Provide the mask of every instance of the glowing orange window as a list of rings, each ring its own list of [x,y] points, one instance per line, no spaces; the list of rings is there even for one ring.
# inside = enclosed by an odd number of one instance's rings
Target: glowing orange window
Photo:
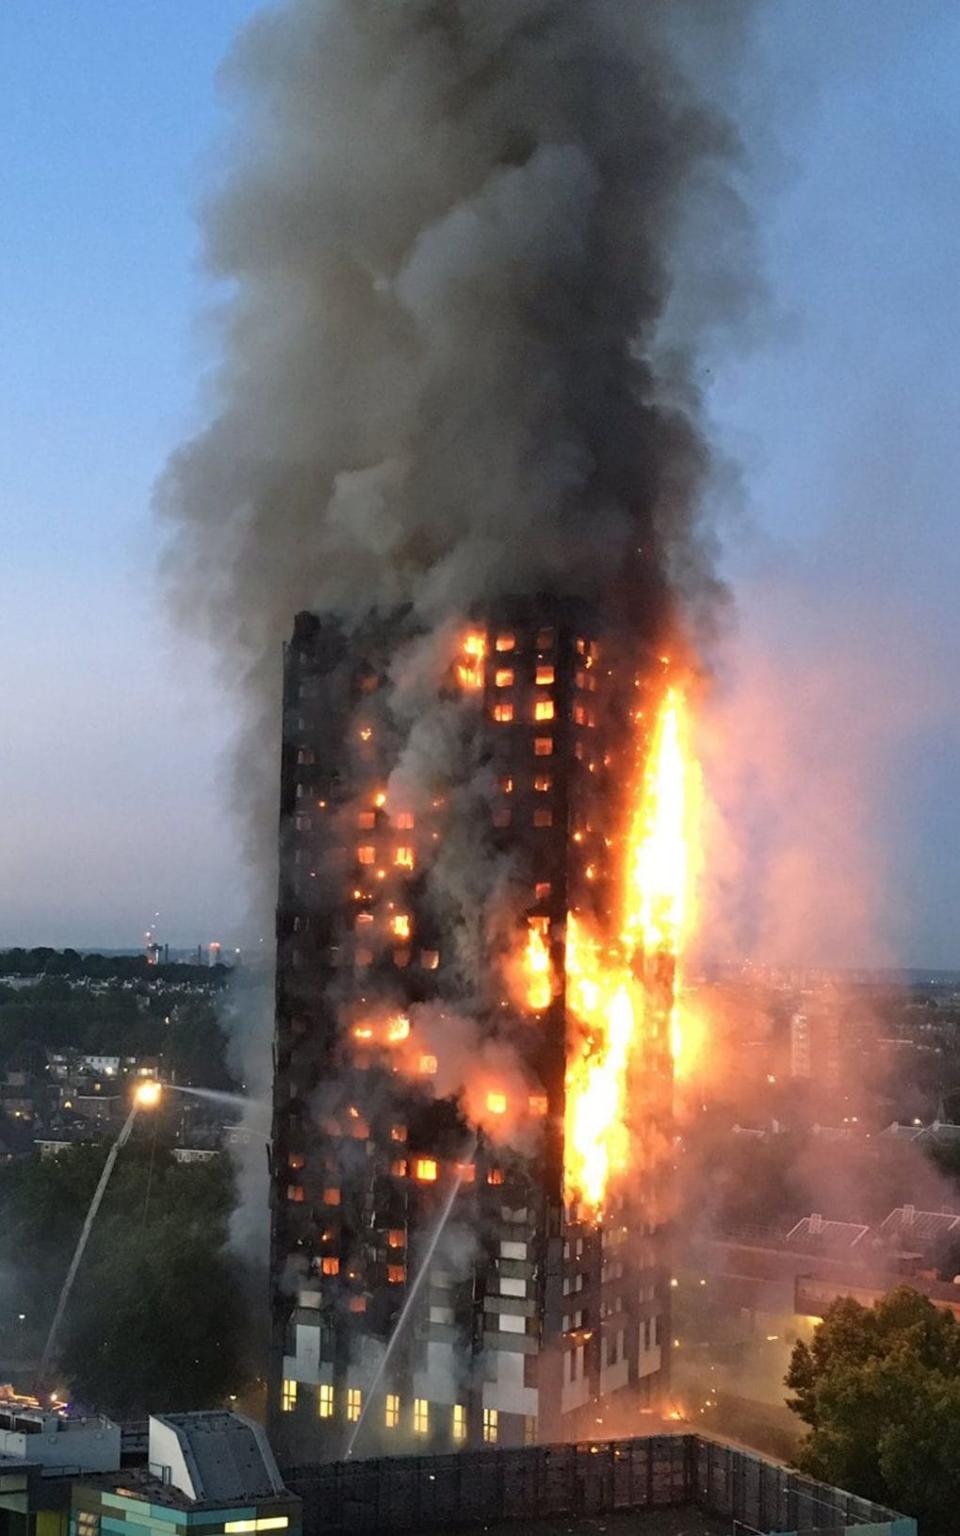
[[[438,1174],[437,1160],[430,1158],[418,1158],[415,1162],[415,1174],[418,1179],[424,1182],[436,1182]]]
[[[376,821],[376,812],[368,809],[359,813],[357,817],[357,824],[360,829],[371,829],[375,827]]]
[[[387,1233],[387,1246],[392,1249],[401,1249],[405,1247],[405,1235],[403,1229],[390,1229]]]
[[[539,664],[536,668],[535,680],[538,685],[543,686],[548,686],[553,684],[555,680],[555,669],[553,665],[545,664]]]
[[[366,912],[362,912],[356,915],[355,924],[355,928],[360,929],[366,928],[374,923],[374,917],[372,913]]]
[[[340,1266],[340,1260],[336,1257],[324,1257],[321,1262],[321,1270],[323,1275],[328,1276],[335,1276],[339,1274]]]
[[[534,717],[536,721],[548,721],[553,719],[555,715],[555,707],[553,701],[541,699],[535,702],[534,713]]]
[[[544,828],[552,826],[553,822],[553,811],[549,808],[538,809],[534,812],[533,823],[536,828]]]
[[[514,782],[512,776],[505,776],[500,778],[499,783],[499,788],[502,793],[508,794],[513,792],[514,786]]]
[[[548,1108],[548,1101],[546,1095],[530,1095],[528,1100],[530,1113],[539,1116],[543,1116],[547,1114]]]
[[[583,705],[578,704],[573,707],[573,719],[576,724],[583,725],[586,719],[586,711]]]
[[[487,1096],[486,1103],[488,1111],[492,1114],[500,1116],[506,1114],[508,1105],[507,1096],[500,1092],[490,1092]]]
[[[287,1190],[287,1195],[288,1201],[295,1203],[304,1203],[304,1189],[302,1185],[294,1184],[289,1184]]]
[[[433,950],[423,950],[421,953],[421,964],[424,969],[433,970],[438,969],[440,958],[439,951]]]
[[[438,1068],[438,1064],[437,1057],[432,1054],[422,1054],[419,1059],[419,1071],[421,1075],[428,1076],[436,1075]]]
[[[514,672],[512,668],[501,668],[496,670],[495,675],[495,685],[499,688],[504,688],[512,686],[514,682]]]
[[[357,860],[362,865],[372,865],[375,863],[376,853],[374,845],[360,845],[357,849]]]
[[[493,707],[493,716],[494,720],[500,723],[510,723],[514,718],[514,707],[512,703],[499,703]]]
[[[400,1284],[404,1283],[406,1276],[405,1266],[401,1264],[391,1264],[387,1266],[387,1280],[389,1284]]]
[[[512,652],[515,648],[515,635],[505,633],[497,636],[495,644],[496,651],[502,653]]]
[[[353,1313],[364,1313],[366,1310],[366,1298],[362,1296],[355,1296],[350,1299],[349,1310]]]
[[[341,1202],[341,1192],[339,1188],[335,1187],[328,1187],[323,1192],[323,1203],[327,1206],[339,1206]]]
[[[403,914],[398,914],[392,920],[391,925],[392,931],[395,937],[403,939],[409,939],[411,935],[411,919],[409,915]]]
[[[538,882],[535,887],[535,900],[540,901],[548,899],[552,891],[552,884],[549,882]]]
[[[536,792],[544,793],[550,791],[553,784],[553,780],[551,775],[536,775],[533,782],[533,787]]]
[[[396,815],[394,819],[394,825],[401,830],[412,830],[415,824],[415,819],[413,814],[409,812],[401,812]]]
[[[488,1170],[487,1181],[488,1185],[498,1186],[504,1184],[504,1174],[501,1168],[495,1167]]]
[[[540,757],[551,756],[553,753],[553,737],[537,737],[534,743],[534,752],[535,756]]]
[[[404,1143],[407,1138],[407,1127],[402,1124],[395,1124],[391,1126],[390,1135],[393,1142]]]
[[[390,1166],[390,1171],[393,1176],[398,1177],[405,1177],[407,1173],[407,1160],[403,1158],[393,1160]]]
[[[413,870],[415,863],[415,854],[413,848],[408,846],[398,846],[395,852],[394,859],[395,867]]]

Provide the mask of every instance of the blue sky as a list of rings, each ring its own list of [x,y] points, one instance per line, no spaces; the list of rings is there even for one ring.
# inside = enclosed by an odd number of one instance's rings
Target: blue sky
[[[242,906],[236,836],[219,787],[230,730],[230,709],[203,657],[170,630],[157,591],[150,489],[168,451],[201,419],[202,377],[212,354],[202,317],[213,296],[199,270],[194,214],[222,127],[216,66],[257,0],[5,0],[0,10],[0,532],[0,942],[135,944],[154,911],[174,944],[232,937]],[[743,508],[726,527],[726,568],[738,594],[738,622],[719,661],[727,726],[743,726],[764,691],[752,679],[759,659],[789,718],[784,763],[748,759],[724,809],[742,816],[746,782],[790,793],[792,837],[807,837],[825,881],[870,883],[870,921],[850,931],[851,958],[959,966],[960,731],[953,697],[960,664],[960,541],[957,536],[960,108],[955,84],[960,10],[931,0],[779,0],[762,8],[745,75],[745,133],[771,298],[763,343],[715,362],[711,404],[719,443],[742,464]],[[772,944],[816,959],[821,940],[802,901]],[[777,879],[797,892],[796,861],[782,860]],[[830,816],[819,816],[818,783],[836,792]],[[762,836],[787,835],[774,808]],[[836,688],[821,683],[835,657]]]

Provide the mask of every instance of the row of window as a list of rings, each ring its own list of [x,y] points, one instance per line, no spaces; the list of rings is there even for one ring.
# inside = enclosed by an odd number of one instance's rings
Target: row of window
[[[394,1159],[390,1165],[390,1173],[397,1177],[412,1176],[420,1182],[432,1183],[437,1181],[439,1172],[437,1160],[429,1157],[418,1157],[413,1159],[401,1158]],[[322,1192],[322,1205],[334,1207],[341,1205],[341,1190],[337,1187],[327,1187]],[[287,1200],[294,1203],[305,1203],[305,1190],[303,1184],[287,1184]],[[529,1102],[531,1112],[538,1115],[546,1113],[547,1105],[545,1095],[531,1095]],[[492,1167],[487,1170],[486,1180],[488,1185],[499,1186],[505,1182],[503,1168]],[[461,1182],[472,1183],[476,1172],[474,1164],[465,1164],[457,1169]]]
[[[415,1435],[427,1436],[431,1429],[431,1405],[438,1416],[441,1411],[440,1407],[423,1398],[414,1398],[411,1405],[410,1426]],[[347,1422],[359,1422],[363,1409],[363,1394],[360,1388],[348,1387],[340,1390],[340,1397]],[[325,1419],[334,1418],[337,1405],[337,1390],[332,1384],[320,1384],[316,1390],[316,1405],[318,1417]],[[388,1393],[384,1397],[383,1428],[394,1430],[401,1427],[401,1400],[398,1394]],[[467,1433],[466,1407],[456,1403],[450,1409],[450,1431],[453,1442],[465,1441]],[[483,1412],[483,1438],[486,1443],[496,1443],[499,1436],[499,1414],[497,1409],[485,1408]],[[301,1384],[291,1378],[282,1382],[282,1411],[291,1413],[297,1406]]]
[[[498,723],[511,723],[517,719],[515,703],[502,699],[493,705],[491,711],[493,720]],[[553,700],[536,700],[534,704],[531,718],[536,723],[548,722],[556,718],[555,706]],[[596,726],[596,713],[592,708],[582,704],[575,704],[571,711],[571,718],[575,724],[592,728]]]

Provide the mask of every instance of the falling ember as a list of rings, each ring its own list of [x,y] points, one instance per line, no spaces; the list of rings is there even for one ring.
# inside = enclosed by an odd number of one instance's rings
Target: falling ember
[[[463,643],[461,658],[457,666],[457,678],[464,689],[475,691],[484,688],[484,664],[486,653],[486,640],[482,633],[471,633],[466,636]]]
[[[693,836],[699,789],[698,769],[689,749],[686,702],[679,687],[669,687],[660,706],[639,778],[625,845],[619,942],[608,946],[586,931],[573,913],[568,916],[566,964],[570,1011],[581,1031],[569,1054],[566,1082],[567,1159],[566,1178],[568,1198],[581,1200],[601,1216],[609,1178],[626,1168],[630,1150],[627,1117],[630,1068],[642,1050],[668,1049],[675,1057],[681,1049],[682,1025],[677,1006],[677,969],[682,943],[690,927]],[[637,731],[644,730],[643,717],[637,714]]]

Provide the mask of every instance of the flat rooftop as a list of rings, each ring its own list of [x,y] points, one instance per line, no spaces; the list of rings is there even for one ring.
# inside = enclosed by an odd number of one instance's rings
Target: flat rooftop
[[[730,1536],[731,1520],[712,1517],[692,1506],[662,1510],[621,1513],[612,1515],[554,1518],[541,1521],[521,1521],[500,1523],[483,1528],[492,1536]],[[477,1525],[469,1527],[452,1527],[444,1531],[444,1536],[477,1536]]]

